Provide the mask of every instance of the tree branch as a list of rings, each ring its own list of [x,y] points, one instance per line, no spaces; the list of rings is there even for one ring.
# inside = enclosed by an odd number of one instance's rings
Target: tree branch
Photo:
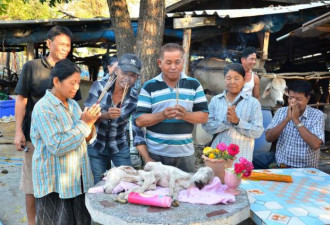
[[[75,16],[63,11],[62,10],[58,8],[58,11],[62,13],[70,18],[79,18]]]

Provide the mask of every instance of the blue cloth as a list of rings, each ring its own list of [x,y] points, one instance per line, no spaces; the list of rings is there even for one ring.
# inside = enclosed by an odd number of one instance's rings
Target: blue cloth
[[[81,110],[77,102],[68,98],[68,108],[63,105],[64,104],[47,89],[45,96],[37,102],[32,113],[31,134],[31,139],[35,148],[32,161],[33,184],[34,188],[34,197],[39,198],[45,196],[50,193],[55,192],[59,194],[60,198],[73,198],[83,193],[87,192],[89,188],[93,186],[93,179],[88,157],[87,152],[87,147],[85,139],[91,132],[91,128],[84,122],[80,120]]]
[[[105,150],[101,153],[98,151],[93,147],[89,145],[88,148],[88,154],[90,161],[91,166],[94,177],[94,184],[95,184],[102,180],[103,175],[105,171],[110,169],[111,167],[111,160],[116,167],[124,165],[132,166],[130,155],[130,150],[126,142],[119,147],[121,147],[119,152],[115,154],[111,153],[111,148],[108,147],[110,146],[106,146]]]
[[[137,106],[136,118],[145,113],[156,113],[164,111],[168,107],[174,107],[177,103],[177,93],[179,100],[178,104],[185,108],[189,112],[194,112],[199,111],[208,112],[207,101],[203,91],[203,89],[198,80],[187,76],[183,73],[181,73],[181,78],[179,82],[179,89],[175,88],[173,89],[169,87],[163,79],[161,74],[150,80],[145,83],[141,90]],[[182,157],[194,154],[194,150],[192,134],[194,124],[188,122],[183,120],[169,119],[165,119],[165,120],[155,125],[146,128],[147,130],[146,136],[148,149],[151,153],[163,156],[174,157]]]
[[[138,90],[133,87],[129,89],[128,93],[125,98],[121,107],[121,114],[119,118],[110,120],[103,120],[96,123],[95,124],[97,132],[97,136],[96,140],[92,143],[92,147],[94,147],[97,151],[102,152],[105,150],[106,142],[110,147],[113,154],[118,153],[121,149],[122,144],[127,142],[127,138],[126,133],[128,122],[131,115],[135,112],[138,98]],[[88,97],[84,105],[90,107],[97,102],[99,96],[109,77],[110,76],[105,76],[102,80],[94,82],[90,89]],[[133,130],[134,146],[146,144],[144,136],[142,129],[136,126],[134,121],[132,125]],[[112,106],[112,96],[113,92],[114,84],[113,85],[101,100],[100,104],[102,112],[107,112],[110,106]]]
[[[263,120],[261,106],[257,99],[241,92],[232,103],[236,103],[241,97],[243,98],[236,107],[236,112],[237,116],[240,120],[237,126],[232,124],[227,121],[227,112],[228,108],[225,97],[226,91],[213,97],[209,105],[209,118],[207,123],[201,125],[208,134],[218,134],[211,145],[215,149],[218,143],[222,142],[228,145],[232,143],[238,145],[240,149],[239,153],[236,158],[243,157],[252,162],[254,145],[254,139],[260,137],[264,129],[263,126]],[[229,106],[233,104],[229,103]]]
[[[268,169],[270,164],[275,163],[276,161],[275,157],[275,153],[273,152],[259,152],[261,153],[254,154],[253,157],[253,163],[254,169]]]
[[[311,149],[309,145],[303,140],[298,131],[293,121],[291,119],[285,127],[279,137],[276,147],[276,162],[279,164],[284,164],[293,167],[301,168],[305,168],[312,167],[317,168],[319,162],[320,150],[315,150]],[[307,106],[303,114],[299,119],[309,131],[313,134],[318,138],[324,142],[324,138],[325,122],[326,115],[322,111]],[[267,127],[266,131],[273,128],[283,121],[286,118],[287,114],[288,107],[283,107],[278,110],[273,118],[271,123]]]

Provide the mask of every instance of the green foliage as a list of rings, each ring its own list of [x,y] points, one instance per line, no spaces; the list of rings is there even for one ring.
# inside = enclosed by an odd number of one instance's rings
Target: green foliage
[[[41,3],[48,3],[50,7],[54,7],[56,4],[63,3],[67,3],[71,1],[69,0],[40,0]],[[30,0],[24,0],[28,2]]]
[[[0,0],[0,15],[1,15],[7,12],[8,7],[8,3],[12,1],[13,0]]]
[[[6,10],[6,13],[0,13],[0,19],[3,20],[24,20],[41,19],[58,18],[60,14],[59,14],[55,8],[50,8],[47,4],[43,4],[38,0],[29,0],[28,3],[23,3],[26,1],[24,0],[17,0],[13,1],[9,0],[12,2],[8,2]]]
[[[80,18],[85,18],[104,17],[109,17],[109,10],[108,5],[106,0],[92,0],[94,1],[88,0],[73,0],[68,4],[63,4],[58,7],[59,8],[67,13],[73,16]]]

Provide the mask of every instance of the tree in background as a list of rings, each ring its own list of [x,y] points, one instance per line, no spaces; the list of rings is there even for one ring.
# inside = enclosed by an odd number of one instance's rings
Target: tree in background
[[[139,21],[137,37],[134,36],[126,0],[106,0],[108,1],[110,16],[113,22],[117,48],[117,53],[119,57],[123,54],[129,52],[134,52],[141,58],[143,65],[141,72],[142,76],[142,82],[155,76],[159,71],[158,65],[156,63],[163,40],[165,17],[165,0],[141,0],[140,3]]]
[[[107,0],[108,6],[105,6],[104,0],[53,0],[0,0],[1,2],[6,1],[12,1],[7,8],[13,6],[13,11],[9,10],[11,15],[2,19],[39,19],[60,18],[58,11],[67,16],[72,17],[86,18],[104,15],[104,7],[108,8],[113,24],[113,28],[115,33],[117,53],[119,57],[125,53],[136,53],[142,59],[143,67],[141,71],[142,77],[142,82],[151,78],[160,72],[157,64],[157,60],[161,46],[163,43],[165,16],[165,0],[141,0],[139,12],[138,29],[137,35],[135,36],[132,26],[128,9],[128,4],[136,3],[138,0]],[[66,5],[60,3],[70,3],[75,5],[80,10],[74,10]],[[29,3],[24,5],[22,1]],[[14,15],[20,14],[19,18]]]
[[[10,0],[0,0],[0,15],[1,15],[7,12],[8,7],[8,3],[12,1]]]
[[[0,0],[0,8],[5,7],[3,11],[0,10],[0,20],[22,20],[41,19],[58,18],[61,14],[58,13],[56,9],[52,8],[50,8],[47,4],[43,4],[38,0],[29,0],[29,4],[23,4],[26,2],[23,0]],[[5,2],[5,4],[1,3]]]
[[[72,0],[72,1],[66,4],[57,4],[56,6],[59,11],[69,17],[76,18],[84,18],[105,17],[109,17],[109,12],[107,2],[104,0]]]

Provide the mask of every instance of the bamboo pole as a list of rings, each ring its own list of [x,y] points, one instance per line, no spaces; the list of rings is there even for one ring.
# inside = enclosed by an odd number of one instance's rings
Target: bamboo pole
[[[188,29],[184,29],[183,42],[183,48],[185,52],[184,55],[184,66],[183,70],[187,76],[188,74],[188,72],[190,60],[190,53],[191,35],[192,31],[189,27]],[[184,17],[188,18],[191,18],[191,15],[187,15]]]
[[[262,45],[263,53],[259,63],[259,69],[263,68],[266,60],[268,59],[268,51],[269,43],[270,33],[269,31],[265,31],[263,36],[263,40]]]

